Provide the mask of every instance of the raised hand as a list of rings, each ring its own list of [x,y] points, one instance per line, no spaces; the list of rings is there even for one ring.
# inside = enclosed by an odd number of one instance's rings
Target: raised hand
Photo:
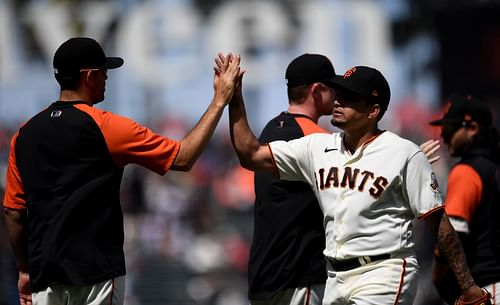
[[[218,53],[214,60],[215,61],[214,70],[216,75],[218,75],[220,74],[226,57],[224,54],[220,53]],[[228,56],[232,54],[230,53],[229,53]]]
[[[240,55],[235,56],[231,53],[228,53],[225,57],[223,54],[219,53],[215,59],[214,74],[214,93],[215,97],[220,97],[227,105],[230,101],[235,91],[236,85],[240,75]]]
[[[181,141],[179,151],[170,169],[184,171],[190,170],[209,141],[219,121],[226,106],[231,102],[240,70],[239,64],[240,62],[240,56],[234,56],[230,53],[225,56],[219,54],[220,62],[220,67],[214,72],[214,96],[207,109],[196,125]]]

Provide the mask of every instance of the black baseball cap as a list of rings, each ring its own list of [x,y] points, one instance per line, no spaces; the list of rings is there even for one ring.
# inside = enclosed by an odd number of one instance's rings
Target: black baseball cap
[[[53,65],[55,76],[72,75],[78,72],[82,69],[113,69],[122,66],[124,62],[122,58],[118,57],[107,57],[98,42],[91,38],[83,37],[75,37],[67,40],[59,46],[55,53],[53,60]]]
[[[285,77],[286,78],[288,87],[294,87],[304,85],[308,85],[317,82],[321,82],[328,86],[332,87],[332,81],[336,78],[341,76],[336,75],[334,68],[330,60],[326,56],[318,54],[312,54],[306,53],[298,57],[291,61],[286,70]]]
[[[475,121],[481,125],[490,125],[492,122],[492,114],[488,107],[481,101],[470,96],[460,96],[449,99],[450,104],[448,109],[441,119],[429,122],[430,124],[435,126],[446,125],[457,125],[466,122]]]
[[[389,85],[385,77],[376,69],[365,66],[355,66],[346,71],[343,77],[338,78],[333,81],[334,84],[334,88],[344,89],[360,95],[369,99],[371,102],[379,104],[384,111],[386,110],[389,104],[391,94]]]

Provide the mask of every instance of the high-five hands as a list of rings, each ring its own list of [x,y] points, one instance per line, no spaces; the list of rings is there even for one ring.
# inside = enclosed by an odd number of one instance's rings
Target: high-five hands
[[[239,66],[241,58],[240,55],[234,56],[231,52],[224,56],[223,54],[219,53],[215,59],[216,65],[214,68],[214,92],[215,96],[220,96],[227,103],[229,103],[235,91],[237,83],[240,78],[240,66]]]
[[[215,61],[214,70],[216,75],[220,74],[222,71],[224,67],[225,62],[229,59],[230,62],[235,58],[232,53],[228,53],[227,55],[221,54],[223,53],[218,53],[214,61]],[[233,96],[234,94],[233,99],[238,99],[242,97],[242,80],[243,76],[246,71],[240,69],[236,82],[234,91]],[[241,60],[240,55],[235,56],[237,57],[239,61]]]

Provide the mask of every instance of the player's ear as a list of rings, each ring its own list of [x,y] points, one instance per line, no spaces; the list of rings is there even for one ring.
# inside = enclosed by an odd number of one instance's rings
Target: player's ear
[[[369,113],[368,114],[368,118],[373,119],[377,119],[381,111],[381,108],[379,104],[374,104],[370,105]]]
[[[80,72],[80,82],[83,83],[88,83],[90,81],[91,75],[91,71],[84,71]]]
[[[315,102],[315,103],[319,103],[322,99],[322,84],[320,83],[314,83],[312,84],[311,84],[308,90],[309,90],[310,94]]]
[[[311,94],[314,96],[315,95],[320,94],[321,90],[321,84],[319,83],[314,83],[310,85],[309,90],[311,90]]]
[[[479,132],[479,124],[475,121],[470,121],[466,122],[465,126],[470,133],[475,134]]]

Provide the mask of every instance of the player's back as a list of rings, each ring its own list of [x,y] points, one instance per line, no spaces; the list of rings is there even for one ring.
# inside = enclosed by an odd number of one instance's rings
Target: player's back
[[[119,201],[119,190],[123,169],[114,164],[108,151],[105,140],[96,122],[87,114],[73,106],[77,103],[65,102],[56,102],[23,125],[17,135],[15,147],[16,165],[23,184],[29,215],[30,272],[32,288],[36,291],[54,281],[73,283],[82,285],[120,275],[125,273],[123,254],[123,225],[121,209]]]

